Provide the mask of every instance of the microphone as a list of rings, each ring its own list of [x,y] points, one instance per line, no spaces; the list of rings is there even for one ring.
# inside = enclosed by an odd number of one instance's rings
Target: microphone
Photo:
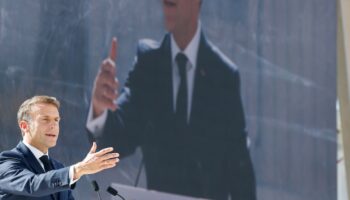
[[[110,186],[107,188],[107,192],[113,196],[117,196],[121,198],[123,200],[125,200],[125,198],[119,194],[117,190]]]
[[[96,191],[98,195],[99,199],[100,200],[102,200],[101,195],[100,197],[99,186],[96,180],[93,180],[91,183],[94,189],[94,191]]]

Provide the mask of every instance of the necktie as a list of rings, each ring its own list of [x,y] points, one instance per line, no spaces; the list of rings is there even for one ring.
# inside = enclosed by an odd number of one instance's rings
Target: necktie
[[[44,155],[39,158],[43,164],[44,166],[45,172],[47,172],[53,170],[53,168],[48,156],[46,155]],[[58,194],[59,193],[54,193],[56,194],[52,194],[50,195],[52,199],[56,200],[59,199]]]
[[[186,65],[188,61],[187,57],[182,53],[178,53],[176,57],[176,61],[178,66],[180,77],[180,83],[177,96],[176,103],[176,112],[175,114],[176,120],[178,124],[177,125],[181,127],[185,127],[187,124],[187,104],[188,106],[187,99],[187,80]]]
[[[39,158],[43,164],[44,166],[45,172],[47,172],[53,169],[50,161],[49,160],[48,156],[46,155],[44,155]]]

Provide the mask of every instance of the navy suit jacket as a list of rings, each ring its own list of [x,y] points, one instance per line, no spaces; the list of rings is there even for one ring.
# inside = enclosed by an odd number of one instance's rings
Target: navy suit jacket
[[[58,200],[74,200],[70,190],[69,179],[69,167],[65,167],[60,163],[52,159],[50,159],[55,170],[50,171],[45,173],[43,169],[31,151],[21,141],[14,149],[0,153],[0,200],[6,200],[53,200],[53,193],[58,193]]]
[[[248,200],[255,199],[255,179],[252,165],[246,142],[245,122],[240,93],[240,82],[237,67],[206,39],[202,32],[200,40],[194,83],[191,114],[187,131],[177,132],[174,123],[172,73],[170,35],[166,35],[160,45],[152,40],[141,40],[138,46],[137,58],[133,69],[130,73],[121,95],[118,99],[119,109],[115,112],[109,112],[102,136],[95,138],[100,146],[112,146],[123,156],[127,156],[140,146],[143,152],[148,187],[151,189],[191,196],[215,199],[227,199],[230,194],[234,200]]]

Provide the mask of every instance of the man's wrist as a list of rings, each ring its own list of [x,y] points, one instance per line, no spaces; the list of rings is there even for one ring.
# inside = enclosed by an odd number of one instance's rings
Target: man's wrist
[[[83,167],[82,167],[80,162],[74,165],[73,166],[74,175],[73,178],[75,180],[80,179],[81,176],[84,175],[83,172]]]

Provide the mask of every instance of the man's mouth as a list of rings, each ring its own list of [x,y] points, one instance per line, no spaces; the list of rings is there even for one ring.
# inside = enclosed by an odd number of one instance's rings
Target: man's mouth
[[[55,138],[57,136],[54,134],[45,134],[46,136]]]
[[[166,6],[171,7],[175,7],[176,5],[176,1],[172,0],[164,0],[165,7]]]

